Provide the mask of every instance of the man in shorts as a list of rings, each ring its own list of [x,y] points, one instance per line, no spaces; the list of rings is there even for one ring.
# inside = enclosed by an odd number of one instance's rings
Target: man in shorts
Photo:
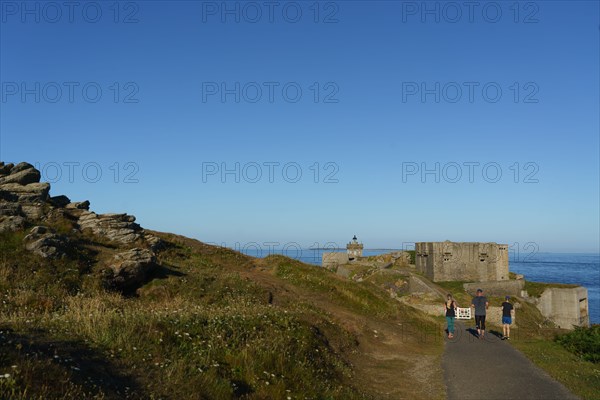
[[[513,305],[509,301],[511,296],[505,296],[505,302],[502,303],[502,313],[503,335],[502,340],[510,340],[510,326],[512,322],[512,317],[511,312],[513,309]]]
[[[483,340],[485,333],[485,327],[486,311],[489,305],[487,298],[483,294],[483,289],[477,289],[476,295],[477,296],[473,297],[471,306],[475,308],[475,320],[479,338]]]

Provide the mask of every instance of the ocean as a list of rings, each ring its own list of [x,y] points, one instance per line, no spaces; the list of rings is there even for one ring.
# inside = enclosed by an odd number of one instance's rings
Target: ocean
[[[600,254],[568,253],[547,253],[540,252],[529,254],[525,257],[509,253],[509,271],[525,275],[526,280],[538,282],[551,282],[573,284],[577,284],[587,288],[590,319],[590,323],[600,324]],[[251,248],[243,251],[244,254],[255,257],[265,257],[271,254],[282,254],[309,264],[321,265],[321,257],[323,252],[329,252],[333,250],[322,250],[290,248],[285,251],[276,249],[271,250]],[[362,252],[364,256],[376,255],[396,251],[395,249],[366,249]]]

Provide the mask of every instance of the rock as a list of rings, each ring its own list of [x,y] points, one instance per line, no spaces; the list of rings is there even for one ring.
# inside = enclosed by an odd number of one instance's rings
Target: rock
[[[34,166],[26,162],[22,162],[17,164],[12,168],[11,173],[12,174],[23,171],[31,169],[35,169]]]
[[[17,183],[22,185],[26,185],[39,182],[41,177],[41,173],[30,164],[26,163],[20,163],[13,167],[7,175],[0,177],[0,185],[7,183]]]
[[[0,176],[4,176],[9,174],[14,165],[11,163],[5,164],[4,162],[0,162]]]
[[[72,209],[78,209],[89,210],[90,202],[86,200],[82,202],[72,202],[66,205],[65,208]]]
[[[36,226],[30,230],[30,232],[24,239],[26,249],[44,258],[59,258],[65,255],[70,244],[68,237],[58,234],[44,226]]]
[[[19,203],[12,202],[0,201],[0,216],[20,216],[21,214],[21,207]]]
[[[0,232],[13,231],[17,231],[23,229],[25,226],[25,218],[18,216],[0,216]]]
[[[144,233],[144,237],[145,241],[149,244],[150,248],[154,251],[160,250],[160,249],[164,248],[166,243],[163,240],[156,236],[148,233]]]
[[[23,215],[27,218],[33,220],[37,220],[41,219],[44,215],[46,211],[46,209],[43,203],[37,203],[33,204],[23,204],[21,207]]]
[[[7,194],[9,198],[16,196],[18,202],[44,202],[48,200],[48,195],[50,188],[49,183],[32,183],[24,185],[17,183],[0,183],[0,198],[5,198],[4,194]]]
[[[85,212],[79,217],[78,222],[80,229],[84,230],[89,229],[95,234],[116,242],[127,244],[136,241],[142,237],[143,230],[138,224],[134,223],[136,217],[125,214],[96,214],[92,212]]]
[[[35,226],[30,230],[30,234],[37,235],[41,235],[45,234],[49,232],[49,230],[47,227],[43,226]]]
[[[127,292],[134,290],[145,282],[149,273],[157,267],[156,260],[154,253],[146,249],[136,248],[116,254],[109,264],[109,273],[106,279],[108,284],[113,287],[122,291]]]
[[[61,195],[57,196],[54,196],[49,198],[49,202],[54,206],[56,207],[63,208],[72,202],[70,200],[67,196]]]

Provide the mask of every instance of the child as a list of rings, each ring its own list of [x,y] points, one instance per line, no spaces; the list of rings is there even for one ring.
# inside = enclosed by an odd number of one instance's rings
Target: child
[[[502,340],[510,340],[510,324],[512,323],[511,312],[513,309],[513,305],[509,301],[511,296],[505,296],[505,302],[502,303],[502,313],[503,335]]]

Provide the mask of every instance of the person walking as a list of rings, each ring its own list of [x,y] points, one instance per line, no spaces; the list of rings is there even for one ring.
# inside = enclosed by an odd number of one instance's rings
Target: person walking
[[[510,340],[510,326],[512,322],[512,317],[511,312],[514,308],[512,304],[509,301],[511,296],[505,296],[505,302],[502,303],[502,313],[503,335],[502,340]]]
[[[485,328],[486,310],[488,309],[489,305],[487,298],[483,294],[483,289],[477,289],[475,298],[473,297],[471,306],[474,307],[475,320],[479,338],[483,339],[485,335]]]
[[[447,323],[448,338],[451,339],[454,337],[455,328],[454,330],[454,323],[456,315],[456,310],[457,306],[456,302],[451,294],[447,294],[447,299],[444,306],[445,308],[445,315]]]

